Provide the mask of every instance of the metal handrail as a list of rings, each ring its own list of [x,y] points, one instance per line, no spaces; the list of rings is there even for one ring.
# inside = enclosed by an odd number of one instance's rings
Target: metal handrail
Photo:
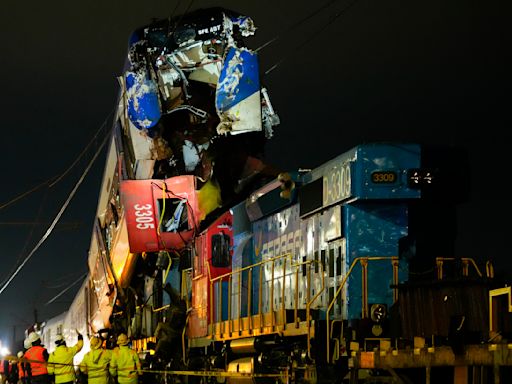
[[[329,304],[327,308],[326,315],[326,353],[327,363],[330,363],[330,316],[330,312],[336,300],[340,294],[354,268],[359,262],[364,263],[368,263],[368,261],[390,260],[393,263],[398,261],[398,257],[394,256],[385,257],[383,256],[378,256],[374,257],[358,257],[354,259],[348,271],[345,275],[340,285],[335,293],[333,298]],[[362,309],[367,308],[367,303],[362,303]],[[366,268],[362,271],[367,273]],[[397,281],[394,281],[396,286]],[[398,288],[394,288],[395,290]]]
[[[227,277],[229,282],[228,291],[228,295],[230,298],[232,279],[233,274],[239,274],[241,280],[242,272],[249,271],[249,281],[252,281],[252,272],[257,266],[260,269],[258,297],[258,315],[260,318],[260,327],[262,327],[262,285],[262,276],[263,278],[262,268],[264,264],[272,263],[272,273],[270,293],[270,302],[272,318],[272,327],[275,326],[273,297],[274,293],[274,281],[281,278],[283,279],[281,312],[282,310],[282,323],[277,325],[286,326],[286,303],[285,299],[286,285],[286,270],[287,266],[286,259],[290,258],[290,263],[288,267],[296,269],[290,271],[291,274],[295,273],[296,279],[298,276],[298,272],[301,266],[305,265],[309,265],[308,271],[307,286],[306,319],[308,339],[307,344],[308,356],[311,356],[310,348],[311,320],[310,312],[312,305],[325,290],[325,277],[323,264],[317,260],[309,260],[297,263],[293,263],[293,254],[286,253],[281,255],[244,267],[235,270],[210,279],[210,307],[211,331],[213,335],[213,286],[218,281],[222,282]],[[322,277],[322,288],[310,299],[311,280],[311,276],[310,272],[312,263],[318,263],[321,267],[320,274]],[[274,269],[275,261],[283,258],[283,272],[282,276],[276,278]],[[250,327],[252,330],[252,316],[250,311],[252,302],[252,283],[248,289],[248,315]],[[295,289],[294,300],[294,323],[298,324],[298,289]],[[228,297],[228,316],[229,332],[231,332],[231,301]],[[241,317],[241,304],[238,315],[240,325]],[[239,299],[241,302],[241,293],[239,289]],[[298,281],[296,281],[294,286],[298,287]],[[220,294],[222,296],[222,287]]]
[[[443,280],[443,265],[444,261],[454,261],[459,260],[462,262],[463,276],[469,276],[469,270],[468,268],[471,263],[479,277],[484,277],[480,270],[473,258],[468,258],[460,257],[462,258],[446,257],[437,257],[436,260],[437,272],[437,276],[438,280]]]
[[[213,333],[213,326],[214,322],[213,311],[213,287],[215,282],[221,281],[228,276],[230,283],[232,280],[232,276],[235,274],[239,274],[241,279],[242,271],[251,270],[258,266],[260,267],[260,283],[262,280],[261,267],[265,264],[272,262],[272,276],[274,276],[274,265],[275,261],[281,259],[289,257],[291,260],[293,255],[290,253],[286,253],[281,255],[261,261],[257,263],[231,271],[211,279],[211,274],[208,267],[208,273],[210,285],[210,321],[212,325],[212,335]],[[262,283],[259,284],[259,305],[260,325],[262,324],[261,319],[262,314],[261,311],[261,297]],[[231,299],[228,302],[228,320],[230,326],[231,324]],[[274,277],[272,277],[271,300],[273,310]],[[292,261],[289,267],[295,267],[302,264],[295,265]],[[228,291],[231,291],[231,282],[228,287]],[[274,318],[272,315],[272,326],[274,326]],[[240,305],[239,314],[239,319],[241,315],[241,307]],[[283,283],[285,282],[284,273],[283,274]],[[229,328],[229,332],[231,332],[231,325]],[[230,297],[230,292],[227,293]]]

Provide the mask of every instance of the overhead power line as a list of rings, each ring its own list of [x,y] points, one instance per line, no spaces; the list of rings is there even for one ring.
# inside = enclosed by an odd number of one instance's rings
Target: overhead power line
[[[299,27],[307,21],[311,19],[325,9],[329,7],[335,3],[340,0],[330,0],[303,18],[297,21],[277,35],[263,44],[254,51],[258,52],[280,39],[282,35],[288,34]]]
[[[312,34],[305,40],[300,44],[296,46],[294,50],[289,52],[281,59],[264,72],[265,76],[271,72],[281,65],[284,61],[288,59],[294,54],[300,50],[309,43],[318,35],[323,32],[326,28],[337,20],[341,16],[347,12],[358,0],[353,0],[344,8],[331,17],[329,21],[323,25],[317,31]]]
[[[0,289],[0,294],[2,294],[16,276],[30,259],[32,256],[46,240],[49,236],[58,222],[72,199],[88,173],[92,167],[92,166],[104,147],[110,135],[106,135],[98,148],[96,152],[68,197],[55,218],[46,232],[36,245],[23,261],[16,269],[7,280],[4,285]]]
[[[44,304],[46,305],[49,305],[65,293],[75,285],[80,282],[87,276],[88,272],[86,272],[83,274],[76,280],[63,290],[57,295]]]
[[[0,205],[0,210],[1,210],[11,205],[27,196],[45,186],[51,188],[65,177],[75,166],[79,161],[87,152],[93,143],[97,142],[98,137],[102,132],[107,136],[109,136],[105,134],[109,131],[104,132],[102,131],[106,126],[115,109],[113,109],[106,117],[103,122],[90,141],[73,162],[62,174],[53,176],[45,181],[41,183],[29,190],[24,192],[7,202]]]
[[[37,221],[33,221],[21,222],[23,221],[16,222],[10,221],[8,222],[0,222],[0,226],[19,226],[40,225],[45,225],[50,224],[47,222]],[[63,227],[72,228],[76,228],[80,226],[82,222],[68,222],[66,223],[60,223],[59,227],[60,226]]]

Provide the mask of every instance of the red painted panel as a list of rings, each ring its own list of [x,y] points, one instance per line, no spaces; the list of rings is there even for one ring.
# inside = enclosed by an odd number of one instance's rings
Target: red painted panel
[[[153,252],[168,249],[179,249],[185,246],[192,238],[198,226],[201,215],[198,205],[195,176],[185,175],[162,180],[123,180],[120,187],[122,203],[125,209],[125,214],[128,230],[128,235],[131,252]],[[186,211],[188,219],[188,228],[179,231],[173,230],[166,231],[162,217],[163,205],[157,202],[164,199],[173,199],[186,202]],[[167,202],[166,213],[172,213],[173,207]]]

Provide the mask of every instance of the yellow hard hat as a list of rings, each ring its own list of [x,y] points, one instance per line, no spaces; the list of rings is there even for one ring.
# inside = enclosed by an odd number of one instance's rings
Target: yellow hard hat
[[[102,342],[100,338],[96,337],[92,337],[90,340],[90,348],[93,349],[97,349],[101,347]]]
[[[124,334],[120,334],[117,339],[117,344],[123,346],[128,344],[129,340],[126,334],[122,333]]]

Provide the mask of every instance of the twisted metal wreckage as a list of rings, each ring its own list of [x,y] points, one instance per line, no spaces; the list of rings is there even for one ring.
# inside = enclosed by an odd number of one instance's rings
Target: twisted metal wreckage
[[[255,176],[269,171],[269,167],[262,161],[264,143],[273,136],[273,127],[279,124],[279,118],[273,109],[266,89],[261,85],[257,53],[244,46],[243,38],[253,35],[256,29],[252,19],[221,8],[193,11],[177,19],[160,20],[137,30],[131,35],[128,58],[123,76],[120,80],[124,89],[124,104],[129,120],[129,127],[135,158],[156,161],[152,178],[163,178],[186,174],[194,174],[222,195],[211,204],[213,210],[220,201],[228,201],[246,187]]]

